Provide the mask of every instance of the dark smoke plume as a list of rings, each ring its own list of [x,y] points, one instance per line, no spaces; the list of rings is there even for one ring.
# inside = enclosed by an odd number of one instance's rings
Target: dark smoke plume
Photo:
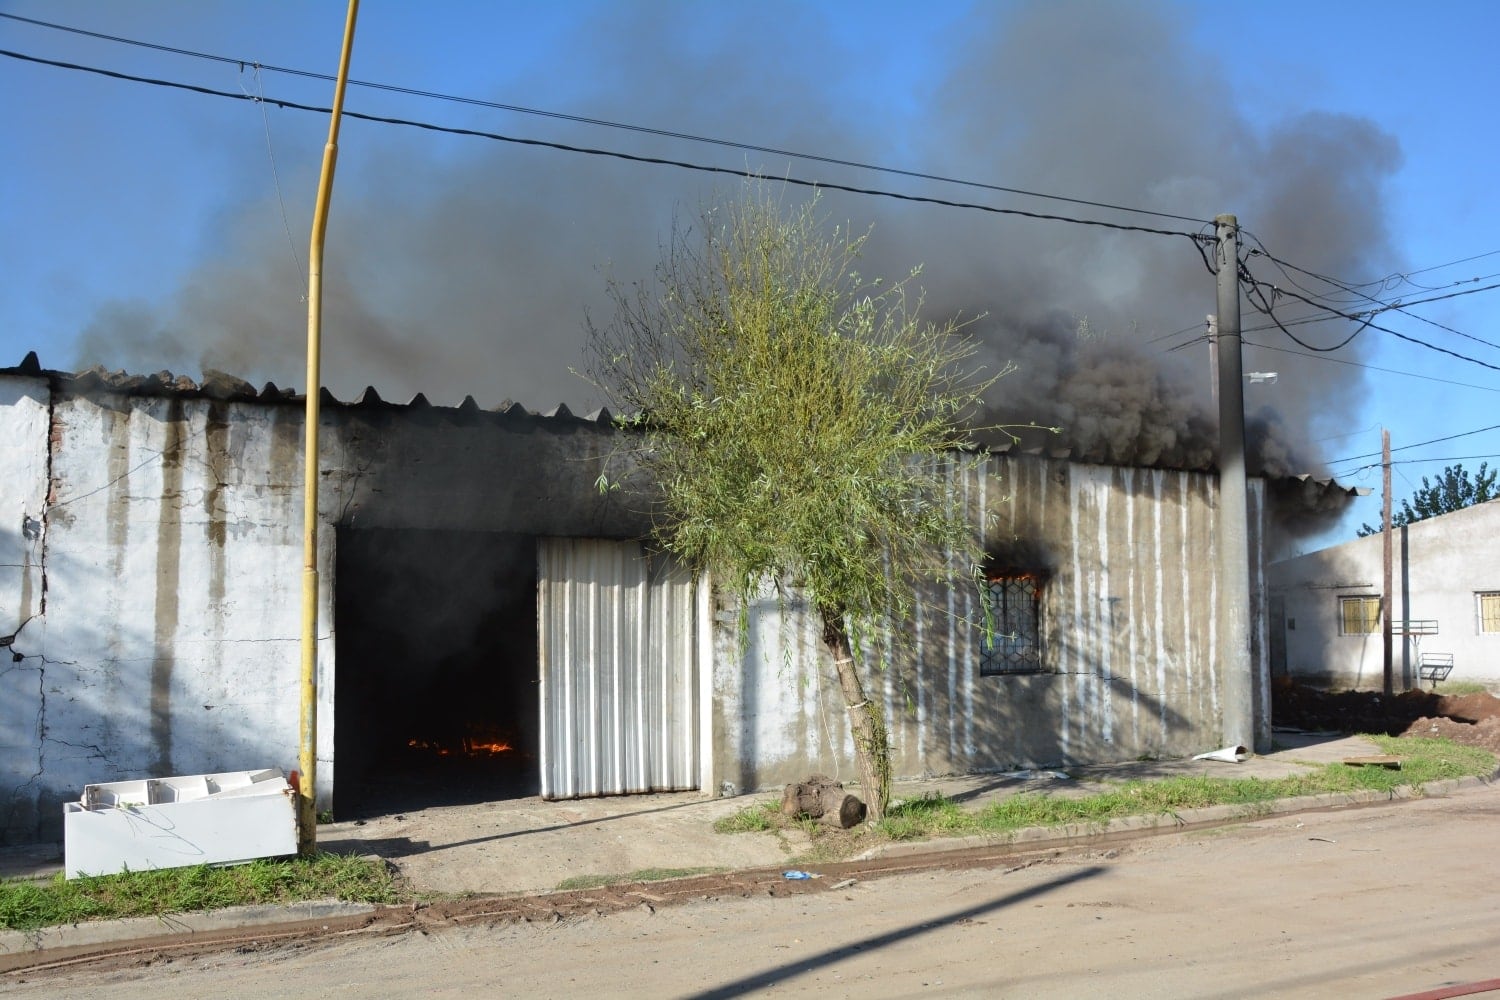
[[[945,69],[903,100],[847,82],[867,72],[827,18],[804,5],[728,14],[721,8],[675,8],[671,24],[648,10],[615,10],[579,25],[574,55],[585,92],[570,111],[1091,199],[1205,220],[1229,211],[1274,254],[1319,272],[1362,279],[1394,264],[1381,195],[1400,158],[1396,143],[1369,121],[1320,111],[1261,127],[1240,111],[1209,53],[1193,48],[1171,9],[1132,1],[990,6],[954,25]],[[648,279],[675,218],[694,219],[701,204],[738,194],[737,183],[687,171],[348,122],[328,246],[325,379],[335,394],[349,399],[368,383],[394,401],[421,391],[440,404],[471,394],[487,406],[511,397],[536,410],[565,400],[576,411],[598,403],[593,389],[569,372],[581,363],[584,314],[606,315],[605,278]],[[830,193],[824,207],[858,231],[873,223],[867,273],[899,276],[920,262],[928,316],[971,316],[990,365],[1019,364],[997,387],[992,418],[1061,427],[1046,443],[1096,461],[1194,467],[1211,464],[1217,433],[1203,320],[1215,307],[1214,279],[1191,240]],[[77,362],[138,370],[214,368],[300,386],[305,307],[278,213],[260,201],[226,210],[219,254],[190,275],[173,302],[121,304],[103,312],[81,340]],[[1247,346],[1244,367],[1279,371],[1275,385],[1246,387],[1253,471],[1319,472],[1314,440],[1341,428],[1361,388],[1359,367],[1323,364]],[[484,118],[478,127],[740,168],[1179,231],[1206,232],[1201,223],[1050,202],[554,122]],[[1249,307],[1243,311],[1247,345],[1292,346]],[[1326,344],[1343,330],[1303,326],[1303,339]],[[1262,257],[1250,265],[1266,281],[1286,280]],[[312,166],[286,188],[311,193]],[[295,233],[311,209],[292,204]]]

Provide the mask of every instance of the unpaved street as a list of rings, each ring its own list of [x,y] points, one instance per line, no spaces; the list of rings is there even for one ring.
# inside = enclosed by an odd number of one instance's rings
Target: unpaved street
[[[554,923],[456,927],[435,932],[202,956],[143,968],[5,980],[0,989],[14,996],[293,997],[724,997],[746,995],[845,997],[971,996],[1006,997],[1387,997],[1500,976],[1500,790],[1491,787],[1447,798],[1344,812],[1290,816],[1207,832],[1170,835],[989,869],[928,870],[805,895],[720,899]]]

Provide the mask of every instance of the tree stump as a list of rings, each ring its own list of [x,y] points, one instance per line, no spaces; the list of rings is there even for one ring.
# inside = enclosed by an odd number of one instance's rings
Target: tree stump
[[[785,785],[781,812],[788,817],[814,819],[823,824],[847,830],[865,820],[866,806],[860,799],[846,792],[842,784],[824,775],[813,775],[802,782]]]

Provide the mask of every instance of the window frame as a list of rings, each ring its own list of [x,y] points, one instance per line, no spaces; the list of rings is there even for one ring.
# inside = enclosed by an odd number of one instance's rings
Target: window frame
[[[1045,662],[1045,638],[1043,632],[1046,580],[1037,573],[992,571],[986,574],[982,594],[985,605],[985,620],[981,625],[977,646],[980,677],[1022,676],[1049,672]],[[997,610],[995,603],[998,587],[1003,606]],[[1002,640],[1009,648],[1001,650]],[[1027,621],[1016,621],[1023,616]]]
[[[1480,635],[1500,635],[1500,590],[1484,590],[1475,592],[1475,608],[1476,632]]]
[[[1340,636],[1357,637],[1364,637],[1381,632],[1383,621],[1382,601],[1380,595],[1341,595],[1338,599],[1338,620]],[[1368,624],[1368,628],[1360,630],[1349,630],[1350,617],[1348,607],[1358,601],[1363,610],[1373,603],[1373,614],[1360,614],[1359,620]]]

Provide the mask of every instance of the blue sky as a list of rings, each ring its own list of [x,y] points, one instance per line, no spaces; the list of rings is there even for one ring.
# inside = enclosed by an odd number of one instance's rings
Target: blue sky
[[[1022,370],[1000,383],[1012,417],[1066,422],[1101,447],[1188,448],[1210,382],[1201,322],[1214,308],[1214,286],[1189,237],[1218,212],[1232,212],[1277,260],[1351,285],[1384,304],[1471,293],[1383,314],[1338,352],[1308,352],[1343,341],[1355,326],[1342,320],[1277,329],[1246,303],[1246,369],[1281,372],[1275,385],[1246,386],[1246,407],[1279,425],[1267,454],[1378,492],[1380,427],[1391,429],[1398,499],[1458,459],[1471,469],[1500,452],[1497,408],[1500,326],[1493,318],[1500,272],[1491,103],[1500,83],[1490,50],[1500,13],[1492,3],[1359,3],[664,3],[411,3],[368,0],[361,7],[351,75],[361,81],[738,142],[735,148],[376,88],[350,88],[347,111],[984,206],[1159,228],[1175,235],[1146,234],[831,191],[823,204],[833,220],[874,229],[869,270],[892,275],[920,262],[930,310],[974,316],[992,364],[1017,360]],[[199,373],[206,366],[302,388],[303,282],[312,202],[327,116],[99,76],[0,56],[7,150],[0,201],[0,364],[36,350],[46,367]],[[607,320],[606,279],[645,279],[673,225],[736,189],[733,177],[396,125],[346,120],[329,231],[325,379],[344,398],[371,384],[390,400],[425,392],[434,402],[594,407],[598,393],[568,370],[580,365],[585,315]],[[327,106],[332,84],[263,67],[333,73],[346,9],[339,3],[5,1],[0,12],[185,52],[135,46],[0,17],[0,50],[222,91]],[[1374,302],[1252,256],[1256,278],[1356,313]],[[743,148],[768,147],[1101,203],[1085,206]],[[1310,543],[1344,538],[1380,513],[1375,494]],[[1274,310],[1284,324],[1318,312],[1286,295]],[[1176,428],[1166,443],[1139,428],[1141,419]]]

